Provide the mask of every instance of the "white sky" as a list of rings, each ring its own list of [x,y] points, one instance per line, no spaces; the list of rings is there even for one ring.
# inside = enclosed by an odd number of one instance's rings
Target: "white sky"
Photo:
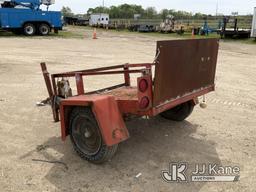
[[[208,14],[215,14],[217,5],[218,3],[218,13],[229,14],[232,12],[239,12],[239,14],[253,14],[253,7],[256,7],[256,0],[159,0],[155,1],[151,0],[139,0],[141,1],[131,0],[126,1],[118,0],[105,0],[105,6],[118,5],[125,3],[132,4],[137,4],[141,5],[145,8],[151,6],[155,7],[158,11],[164,8],[171,9],[179,10],[183,10],[195,13],[195,12],[199,12]],[[49,10],[60,10],[62,6],[69,6],[74,13],[86,13],[88,8],[93,7],[99,6],[103,4],[103,0],[95,0],[91,1],[83,0],[55,0],[56,4],[51,6]]]

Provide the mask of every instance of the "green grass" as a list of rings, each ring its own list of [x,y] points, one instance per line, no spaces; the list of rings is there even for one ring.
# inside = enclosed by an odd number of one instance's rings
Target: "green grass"
[[[176,33],[169,33],[151,32],[130,32],[130,31],[126,29],[118,31],[113,29],[112,29],[108,31],[112,31],[110,32],[120,34],[134,35],[147,36],[163,38],[171,39],[176,38],[182,38],[187,39],[192,38],[192,37],[191,33],[189,33],[185,32],[184,34],[180,35]],[[193,37],[197,39],[202,38],[220,38],[220,36],[215,33],[213,33],[206,36],[196,35]]]
[[[6,38],[10,37],[11,38],[15,37],[20,38],[47,38],[45,39],[54,38],[83,38],[82,32],[80,35],[80,33],[70,32],[72,31],[62,30],[64,31],[59,31],[59,33],[58,34],[52,33],[51,33],[47,36],[43,37],[38,35],[31,37],[26,36],[22,34],[20,34],[18,35],[11,32],[4,31],[0,31],[0,38]]]
[[[76,26],[72,26],[67,28],[65,26],[64,29],[58,32],[58,34],[56,34],[52,32],[47,36],[44,36],[36,35],[32,37],[26,36],[22,34],[14,34],[14,33],[2,30],[0,30],[0,38],[2,37],[6,38],[6,37],[29,38],[83,38],[82,29],[83,27]],[[72,29],[80,29],[76,31]],[[82,31],[80,33],[79,30],[80,30]]]
[[[12,33],[12,32],[0,31],[0,37],[13,37],[18,36]]]
[[[47,37],[62,38],[75,38],[82,39],[83,37],[83,35],[82,34],[69,31],[59,31],[59,33],[57,34],[52,33]]]
[[[113,29],[108,30],[112,32],[112,33],[132,35],[136,35],[147,36],[163,38],[170,39],[176,38],[179,39],[188,39],[192,38],[192,37],[191,33],[185,32],[184,34],[180,35],[176,33],[168,33],[150,32],[144,32],[146,33],[140,32],[130,32],[130,31],[126,29],[118,31]],[[252,38],[248,38],[244,39],[221,39],[222,42],[236,42],[248,44],[256,44],[256,40]],[[194,37],[195,39],[208,38],[221,38],[219,37],[221,36],[216,33],[211,33],[208,35],[203,36],[199,35],[195,35]],[[103,29],[96,29],[100,31],[106,31]]]
[[[92,34],[93,28],[86,26],[88,27],[78,26],[67,26],[69,27],[65,27],[63,31],[59,31],[59,33],[57,34],[51,33],[49,36],[45,37],[39,36],[29,37],[22,35],[16,35],[10,32],[0,31],[0,38],[6,38],[10,37],[11,38],[15,37],[22,38],[42,38],[49,39],[54,38],[79,39],[83,39],[85,35],[86,34],[90,36],[92,36]],[[179,39],[183,39],[181,38],[187,39],[192,38],[191,33],[185,33],[181,35],[174,33],[170,33],[166,34],[157,32],[144,33],[138,32],[130,32],[130,31],[126,29],[117,31],[118,30],[110,29],[107,31],[114,34],[130,35],[133,36],[149,36],[159,38],[172,39],[176,38]],[[227,39],[221,40],[224,42],[236,42],[248,44],[256,44],[256,40],[255,40],[251,38],[247,39]],[[220,38],[220,36],[215,33],[212,33],[207,36],[195,35],[194,39],[195,38],[197,39],[200,38]],[[97,31],[100,32],[104,32],[107,30],[98,28]]]
[[[182,38],[186,39],[195,38],[197,39],[202,38],[219,38],[220,36],[216,34],[210,34],[206,36],[196,35],[193,37],[192,37],[191,33],[184,32],[186,33],[179,35],[181,34],[174,33],[170,33],[166,34],[157,32],[153,33],[143,33],[146,35],[157,37],[161,37],[165,38],[163,37],[178,38]]]

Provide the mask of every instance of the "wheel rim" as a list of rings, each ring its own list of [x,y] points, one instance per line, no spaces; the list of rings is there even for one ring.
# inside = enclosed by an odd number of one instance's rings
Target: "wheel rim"
[[[101,136],[97,127],[95,127],[95,125],[88,117],[84,116],[79,116],[75,118],[72,125],[72,135],[75,145],[85,154],[90,155],[94,155],[98,153],[101,147]]]
[[[29,26],[31,25],[27,26],[26,25],[25,30],[26,34],[32,35],[34,33],[34,29],[33,26]]]
[[[41,26],[40,30],[41,34],[45,35],[49,33],[49,31],[48,27],[43,25],[44,26]]]

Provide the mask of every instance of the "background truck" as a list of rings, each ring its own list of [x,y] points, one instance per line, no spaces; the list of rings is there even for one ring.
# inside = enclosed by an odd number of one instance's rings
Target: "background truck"
[[[9,31],[11,31],[18,34],[23,33],[26,35],[31,36],[37,34],[44,35],[48,35],[53,28],[55,33],[62,29],[62,25],[61,12],[55,11],[48,11],[48,6],[54,3],[54,0],[11,0],[9,1],[4,1],[1,3],[0,14],[0,28]],[[47,5],[47,12],[40,9],[40,5]]]
[[[108,25],[109,23],[109,14],[101,13],[93,13],[95,14],[91,14],[89,20],[89,25],[91,26],[104,27]]]

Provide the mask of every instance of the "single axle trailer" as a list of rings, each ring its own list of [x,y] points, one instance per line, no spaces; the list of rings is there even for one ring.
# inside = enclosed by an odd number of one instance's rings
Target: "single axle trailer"
[[[61,123],[61,135],[63,142],[69,134],[75,150],[82,158],[94,163],[101,163],[110,159],[115,153],[119,143],[129,139],[129,132],[125,124],[125,120],[131,117],[141,117],[143,116],[152,117],[160,114],[163,118],[176,121],[183,121],[191,114],[195,105],[198,104],[198,97],[207,94],[216,88],[214,83],[219,43],[218,39],[191,39],[185,40],[157,41],[157,45],[155,61],[152,63],[128,64],[106,67],[61,73],[49,74],[45,63],[41,63],[42,70],[51,102],[54,121]],[[86,77],[93,76],[98,77],[104,75],[113,75],[115,74],[123,74],[124,78],[123,83],[92,92],[85,92],[84,85],[84,79],[86,83]],[[69,82],[69,78],[75,78],[77,94],[72,96],[72,89]],[[131,85],[130,74],[140,74],[135,85]]]

